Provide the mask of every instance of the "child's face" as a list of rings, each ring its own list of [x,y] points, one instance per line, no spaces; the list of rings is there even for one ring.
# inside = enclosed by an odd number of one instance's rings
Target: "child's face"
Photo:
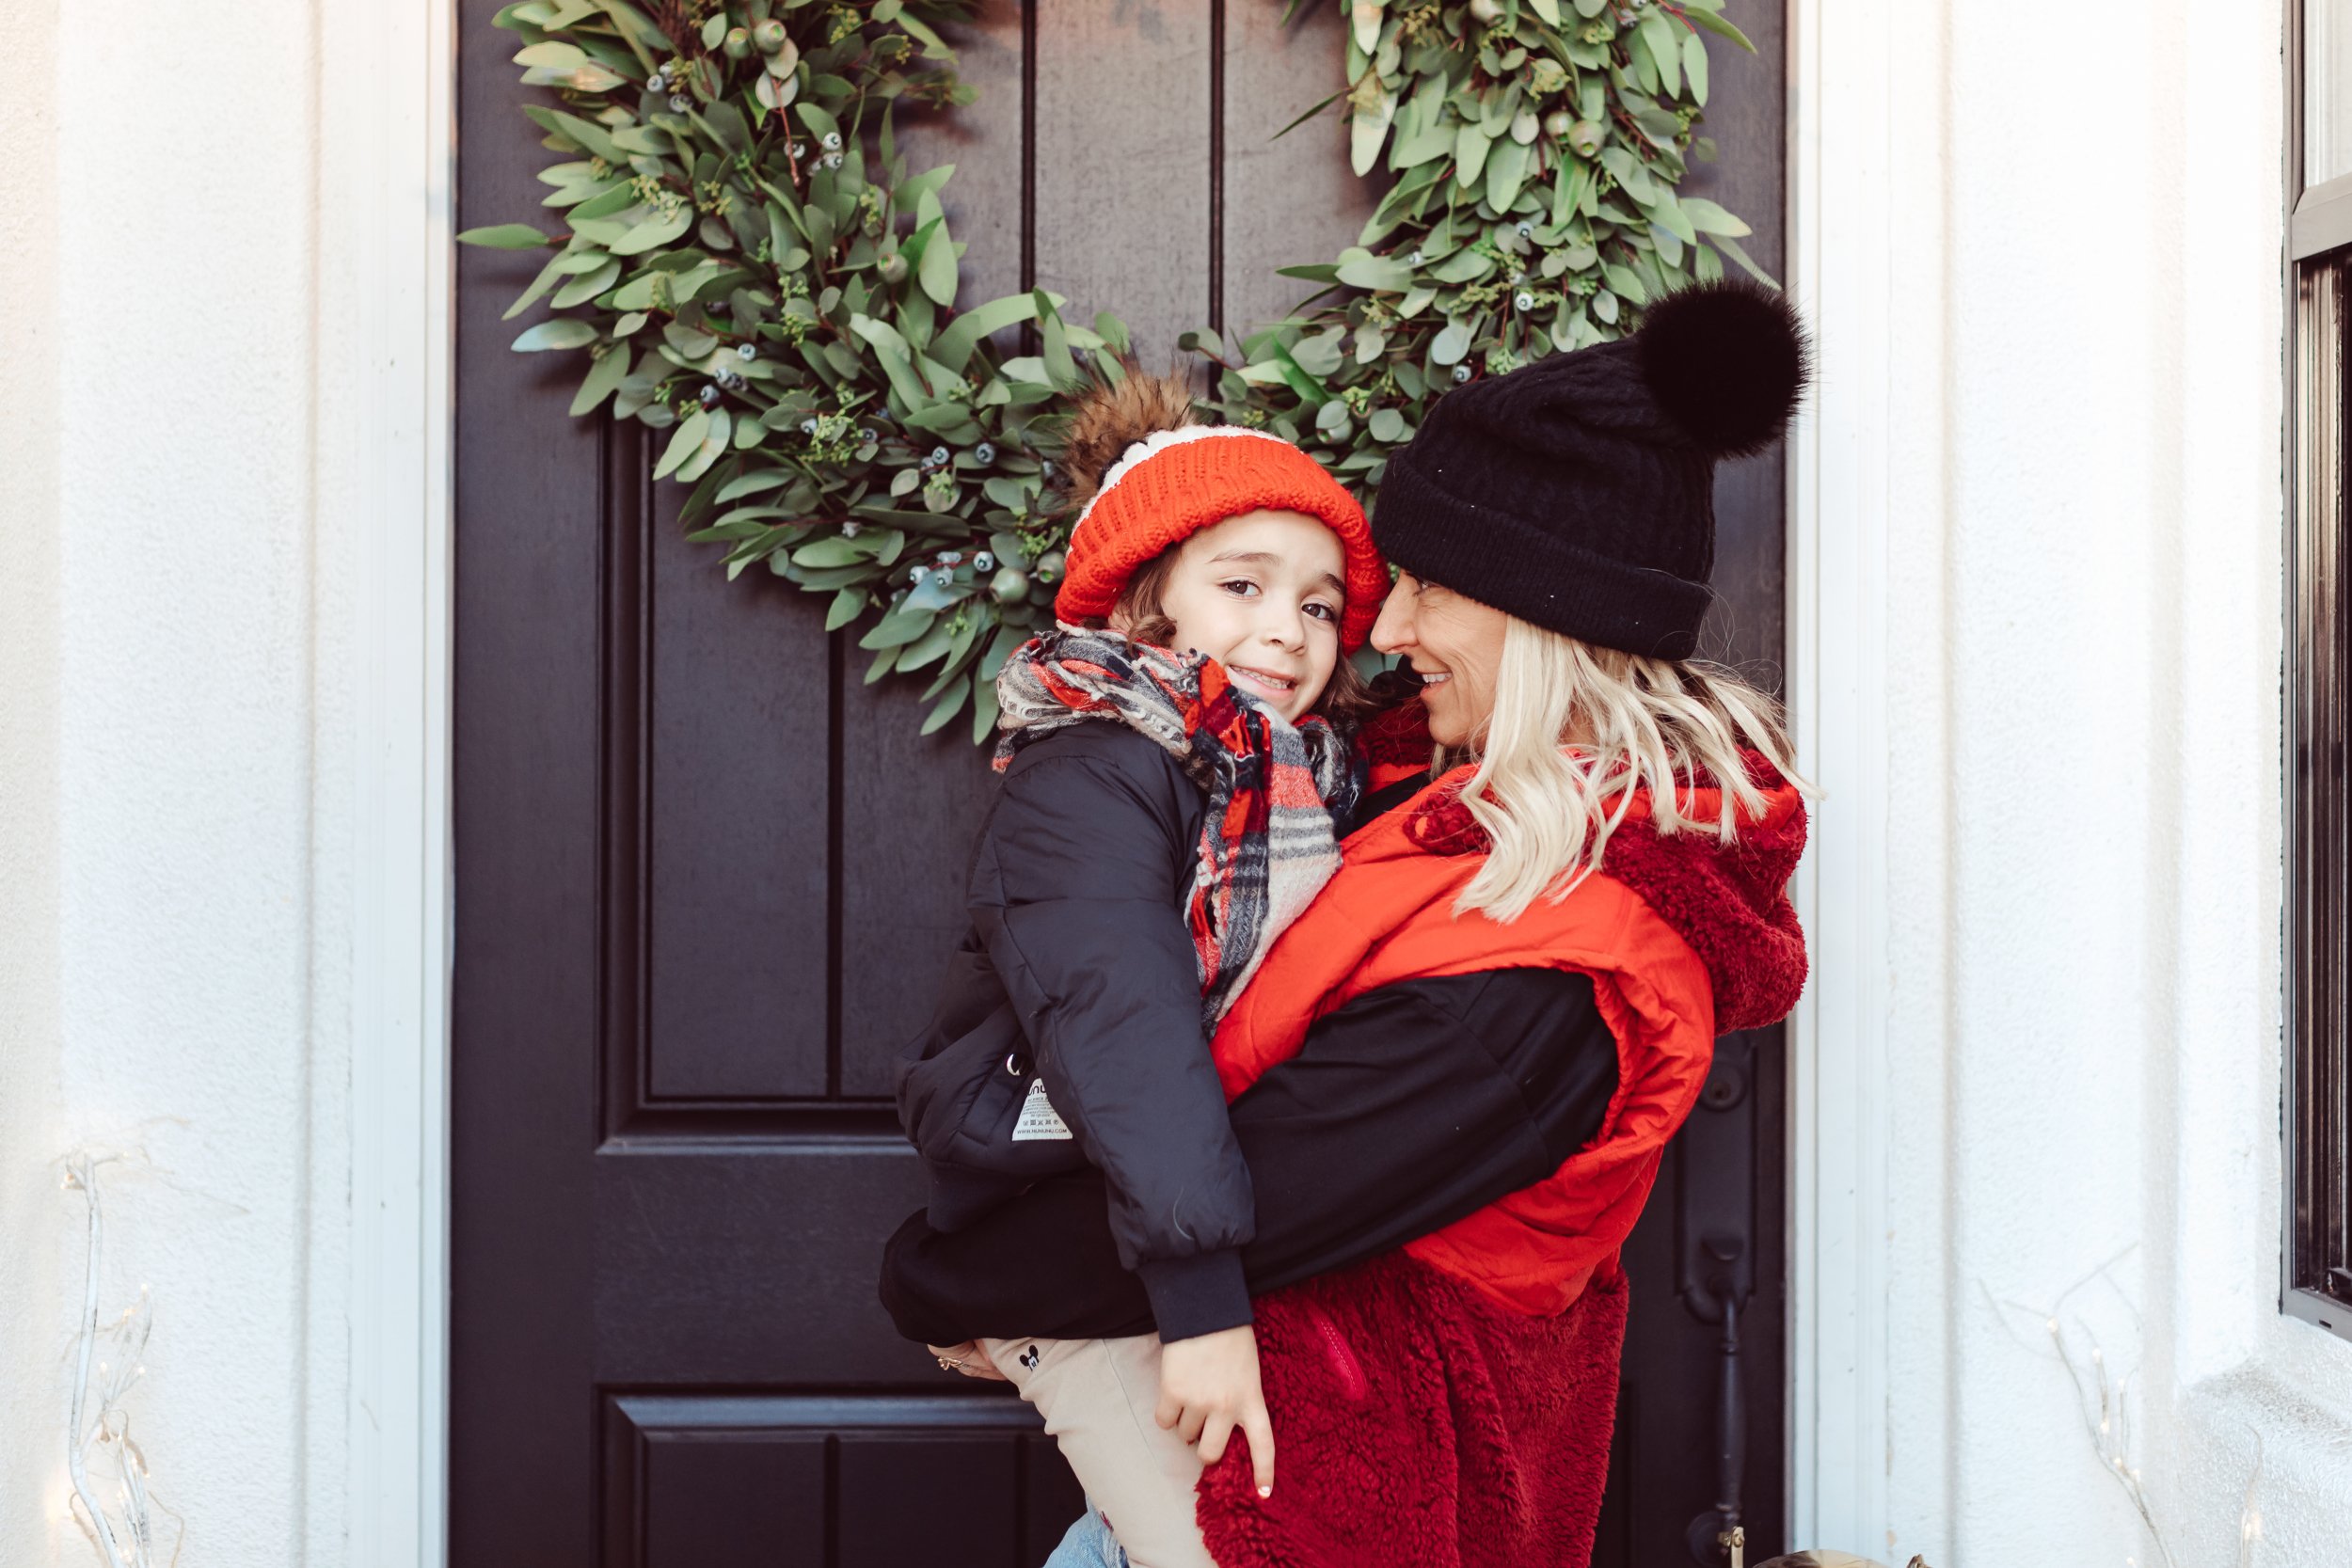
[[[1182,546],[1161,595],[1161,611],[1175,626],[1179,650],[1197,650],[1222,664],[1235,683],[1293,721],[1317,703],[1340,657],[1339,633],[1343,605],[1343,555],[1339,539],[1321,521],[1295,512],[1261,510],[1238,515],[1193,535]]]

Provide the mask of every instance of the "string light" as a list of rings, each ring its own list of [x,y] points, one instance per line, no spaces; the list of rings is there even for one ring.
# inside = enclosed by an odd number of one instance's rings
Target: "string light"
[[[184,1523],[149,1491],[150,1469],[143,1451],[131,1436],[131,1418],[122,1401],[146,1374],[144,1354],[152,1325],[152,1291],[143,1282],[136,1303],[102,1323],[98,1300],[103,1250],[103,1214],[97,1172],[119,1156],[95,1156],[86,1150],[69,1157],[62,1185],[82,1195],[87,1215],[86,1275],[67,1441],[68,1470],[72,1487],[67,1513],[99,1549],[108,1568],[155,1568],[153,1513],[158,1508],[181,1526],[178,1534],[184,1537]],[[112,1505],[101,1503],[90,1475],[94,1456],[111,1469],[115,1484]]]
[[[2073,1384],[2078,1408],[2100,1467],[2113,1477],[2140,1520],[2156,1553],[2156,1568],[2176,1568],[2176,1560],[2159,1524],[2139,1466],[2133,1463],[2132,1384],[2139,1370],[2112,1379],[2104,1347],[2085,1330],[2080,1336],[2088,1340],[2088,1355],[2079,1354],[2060,1316],[2068,1298],[2094,1281],[2103,1281],[2130,1306],[2109,1271],[2132,1250],[2128,1247],[2063,1291],[2049,1309],[2011,1302],[1994,1305],[1990,1291],[1984,1291],[1989,1305],[2004,1306],[2039,1319],[2056,1357]],[[2263,1470],[2261,1433],[2255,1432],[2255,1461],[2243,1496],[2236,1568],[2253,1568],[2254,1545],[2262,1531],[2256,1496]],[[2140,1568],[2139,1559],[2126,1555],[2125,1568]]]

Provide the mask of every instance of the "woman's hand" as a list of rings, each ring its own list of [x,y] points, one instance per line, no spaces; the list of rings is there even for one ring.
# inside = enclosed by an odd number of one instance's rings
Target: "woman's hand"
[[[1178,1430],[1186,1442],[1198,1444],[1199,1457],[1205,1467],[1221,1460],[1232,1433],[1237,1427],[1248,1437],[1259,1496],[1271,1495],[1274,1478],[1274,1446],[1268,1411],[1264,1401],[1253,1327],[1247,1324],[1203,1336],[1177,1340],[1164,1345],[1156,1420],[1165,1429]]]
[[[977,1340],[969,1340],[953,1347],[926,1346],[944,1370],[952,1370],[967,1377],[997,1381],[1009,1381],[995,1367]]]

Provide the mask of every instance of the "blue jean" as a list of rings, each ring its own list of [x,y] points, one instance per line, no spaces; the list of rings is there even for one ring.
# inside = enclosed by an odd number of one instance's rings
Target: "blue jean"
[[[1100,1511],[1089,1500],[1086,1513],[1072,1525],[1042,1568],[1127,1568],[1127,1557]]]

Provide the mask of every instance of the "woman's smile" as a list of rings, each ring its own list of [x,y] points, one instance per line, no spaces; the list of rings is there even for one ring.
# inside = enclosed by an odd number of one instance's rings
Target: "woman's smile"
[[[1448,749],[1473,746],[1491,716],[1507,616],[1503,612],[1401,570],[1370,640],[1380,652],[1402,657],[1421,681],[1433,741]]]

